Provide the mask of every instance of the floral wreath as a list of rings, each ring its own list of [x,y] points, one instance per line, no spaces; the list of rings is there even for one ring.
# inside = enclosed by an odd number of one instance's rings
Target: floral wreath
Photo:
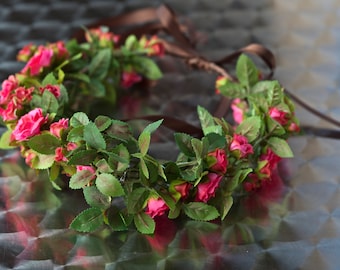
[[[151,234],[155,231],[155,218],[166,215],[171,220],[184,215],[194,220],[207,221],[226,218],[238,194],[246,195],[260,188],[275,173],[279,160],[294,156],[286,140],[292,135],[300,133],[299,122],[295,115],[293,103],[278,81],[265,78],[248,55],[239,53],[234,78],[216,64],[212,70],[221,71],[216,81],[216,93],[229,98],[233,118],[229,122],[223,117],[217,117],[199,105],[197,111],[201,126],[201,137],[180,131],[173,134],[180,153],[176,160],[157,160],[148,153],[151,142],[151,136],[163,122],[161,118],[146,126],[138,136],[134,135],[129,123],[103,115],[91,115],[91,107],[98,101],[104,101],[111,108],[116,104],[144,79],[157,80],[163,75],[154,60],[168,52],[169,44],[155,35],[115,35],[106,27],[85,29],[85,42],[73,39],[65,43],[61,41],[40,45],[28,44],[18,54],[18,60],[26,63],[22,70],[3,81],[0,93],[0,114],[3,125],[7,128],[0,140],[0,148],[20,147],[20,153],[31,168],[48,172],[49,180],[56,189],[63,189],[66,183],[70,189],[81,189],[89,208],[81,212],[70,224],[70,228],[83,232],[91,232],[105,224],[115,231],[127,230],[133,225],[140,233]]]

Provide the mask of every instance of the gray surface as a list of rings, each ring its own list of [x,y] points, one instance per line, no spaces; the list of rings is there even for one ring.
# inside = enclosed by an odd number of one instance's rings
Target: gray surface
[[[252,229],[257,232],[254,243],[231,245],[226,234],[228,227],[223,227],[223,243],[217,251],[209,252],[200,246],[190,246],[182,250],[178,243],[182,230],[170,245],[167,253],[159,254],[152,251],[145,241],[132,233],[128,242],[121,243],[117,235],[80,235],[62,228],[78,209],[77,198],[66,192],[60,204],[50,198],[49,188],[42,185],[42,190],[48,191],[32,193],[41,196],[35,197],[28,192],[41,186],[39,181],[26,181],[33,176],[21,176],[22,180],[4,177],[0,178],[1,197],[0,202],[0,269],[104,269],[170,269],[340,269],[340,250],[340,141],[313,137],[302,137],[289,140],[296,157],[285,163],[285,194],[280,203],[272,206],[270,219],[264,224],[256,224],[265,228],[264,233],[256,227]],[[340,79],[340,2],[335,0],[295,0],[283,1],[277,0],[243,1],[198,0],[182,1],[167,1],[181,15],[188,17],[205,38],[198,46],[201,52],[212,58],[224,55],[232,50],[254,41],[259,42],[272,49],[277,57],[278,65],[275,75],[288,89],[292,90],[309,103],[327,113],[339,119],[340,109],[339,83]],[[0,0],[0,78],[4,79],[9,74],[19,70],[20,65],[13,60],[20,47],[30,41],[40,43],[66,38],[80,25],[92,22],[99,18],[111,16],[138,7],[157,5],[159,1],[74,1],[52,0],[48,1]],[[150,104],[159,111],[195,122],[195,105],[200,104],[212,110],[215,105],[213,83],[215,76],[196,72],[188,74],[169,72],[153,91]],[[297,114],[303,124],[332,127],[297,107]],[[170,142],[159,147],[159,155],[168,155]]]

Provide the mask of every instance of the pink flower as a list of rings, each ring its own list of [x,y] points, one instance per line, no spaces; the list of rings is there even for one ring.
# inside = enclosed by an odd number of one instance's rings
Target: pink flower
[[[269,161],[268,162],[270,169],[275,169],[278,163],[281,159],[281,157],[277,156],[272,150],[272,149],[268,147],[266,151],[266,153],[262,154],[259,159],[262,161],[267,160],[265,161]]]
[[[68,120],[67,118],[63,118],[56,122],[52,123],[50,126],[50,130],[51,134],[59,138],[61,137],[61,132],[67,128],[68,128]]]
[[[224,176],[214,173],[209,173],[206,177],[209,179],[205,182],[201,182],[201,183],[197,185],[197,188],[196,201],[206,202],[211,198],[215,196],[216,189],[217,189],[223,177]]]
[[[245,136],[241,135],[235,133],[233,136],[233,139],[230,145],[230,151],[237,151],[236,154],[241,158],[245,158],[247,155],[255,153],[253,151],[253,147],[252,145],[248,143],[248,139]]]
[[[36,157],[36,153],[35,153],[32,151],[27,151],[25,154],[25,162],[28,166],[32,167],[32,162],[35,157]]]
[[[237,98],[235,99],[234,99],[231,105],[231,108],[233,112],[233,118],[236,124],[240,124],[244,119],[244,110],[247,109],[247,105],[246,102],[241,100],[242,99]]]
[[[140,75],[133,71],[127,72],[128,71],[124,71],[122,75],[120,85],[124,88],[129,88],[136,83],[141,81],[142,79],[142,77]]]
[[[27,62],[28,60],[32,55],[36,49],[36,46],[31,43],[26,45],[19,51],[19,52],[17,56],[17,60],[20,61]]]
[[[288,118],[287,113],[274,107],[273,107],[269,109],[269,116],[280,124],[282,125],[286,125],[289,119]]]
[[[47,117],[43,116],[41,108],[37,108],[22,116],[19,120],[15,128],[12,133],[12,139],[13,139],[17,141],[22,141],[26,140],[32,136],[40,134],[41,130],[41,126],[47,122]]]
[[[299,132],[300,130],[300,128],[298,124],[294,122],[293,122],[289,125],[288,129],[289,131],[294,132]]]
[[[164,44],[156,37],[158,36],[153,36],[151,39],[146,42],[145,47],[145,48],[150,49],[148,55],[151,56],[163,56],[165,53],[165,49]]]
[[[152,198],[151,197],[148,201],[146,210],[146,214],[150,215],[153,219],[156,216],[160,216],[164,214],[169,208],[166,204],[162,198],[156,198],[158,199]]]
[[[45,90],[46,92],[46,90],[50,92],[57,98],[61,97],[60,96],[60,87],[57,85],[53,85],[49,84],[45,86],[40,88],[41,95]]]
[[[68,161],[66,157],[64,156],[63,152],[63,148],[61,147],[57,147],[55,151],[55,161],[60,162],[64,162]]]
[[[14,75],[10,75],[7,79],[2,82],[2,89],[0,93],[0,104],[4,104],[10,100],[12,91],[16,89],[18,86],[18,81]]]
[[[53,50],[42,46],[40,46],[37,51],[30,59],[22,70],[22,73],[30,72],[28,73],[32,76],[39,74],[42,68],[50,65],[53,54]]]
[[[21,108],[20,104],[16,104],[12,99],[7,105],[6,109],[0,108],[0,115],[4,121],[9,121],[18,119],[16,113],[17,109],[21,109]]]
[[[228,162],[227,156],[225,150],[223,149],[216,149],[215,151],[208,153],[208,157],[213,157],[214,161],[214,162],[210,168],[208,168],[215,172],[225,174],[227,170]]]
[[[63,41],[59,41],[54,44],[53,44],[56,48],[57,53],[56,53],[58,58],[66,58],[69,54],[68,50],[66,49],[65,44]]]
[[[15,89],[15,93],[14,95],[20,103],[24,103],[26,101],[30,101],[32,98],[32,94],[34,90],[34,88],[33,87],[29,88],[21,87],[17,87],[19,88]]]
[[[189,192],[192,186],[191,184],[187,182],[183,182],[182,184],[176,185],[174,187],[176,191],[180,194],[181,198],[185,199],[189,196]]]
[[[66,147],[67,151],[71,151],[75,150],[78,146],[77,144],[73,142],[69,142]]]

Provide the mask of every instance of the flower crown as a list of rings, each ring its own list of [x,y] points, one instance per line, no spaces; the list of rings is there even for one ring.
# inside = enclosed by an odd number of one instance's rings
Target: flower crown
[[[266,181],[270,181],[280,159],[294,156],[287,142],[288,137],[299,132],[299,123],[294,113],[294,105],[277,80],[264,80],[251,58],[245,54],[241,54],[236,63],[236,80],[229,76],[218,76],[216,83],[216,93],[230,98],[233,118],[229,122],[224,118],[216,117],[199,105],[197,110],[202,132],[201,136],[178,132],[173,135],[179,151],[177,160],[157,160],[148,153],[152,135],[162,124],[162,118],[148,125],[136,137],[129,123],[103,115],[94,115],[92,109],[97,102],[105,102],[107,110],[111,110],[144,79],[156,80],[163,76],[154,59],[165,54],[165,43],[156,36],[137,38],[134,34],[124,38],[114,34],[105,27],[85,30],[86,42],[79,42],[74,39],[65,43],[61,41],[38,46],[29,43],[18,54],[18,60],[26,63],[22,70],[3,81],[0,93],[0,114],[3,125],[7,128],[0,140],[0,147],[4,149],[18,147],[27,164],[33,169],[47,171],[49,180],[56,189],[64,189],[66,182],[69,188],[82,190],[89,208],[80,213],[69,226],[73,229],[84,232],[94,231],[105,224],[115,230],[126,230],[134,225],[140,233],[153,234],[155,227],[154,217],[166,215],[171,220],[184,215],[194,220],[207,221],[227,218],[237,194],[247,194],[259,189]]]

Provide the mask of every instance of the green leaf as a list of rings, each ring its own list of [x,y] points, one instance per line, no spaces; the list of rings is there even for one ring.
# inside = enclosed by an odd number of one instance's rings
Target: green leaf
[[[76,172],[70,179],[69,183],[69,187],[72,189],[79,189],[83,188],[88,185],[93,178],[94,174],[88,170],[83,170]]]
[[[183,133],[175,133],[174,135],[176,143],[181,151],[187,156],[191,157],[195,157],[195,153],[191,143],[191,141],[193,138],[193,137],[187,134]]]
[[[162,124],[163,120],[164,119],[161,119],[159,120],[149,124],[144,128],[143,132],[147,132],[152,133]]]
[[[140,187],[142,188],[137,188],[132,190],[132,192],[128,193],[127,202],[127,209],[129,214],[135,214],[141,211],[145,206],[147,198],[148,200],[149,195],[149,191],[145,188]]]
[[[130,224],[133,219],[133,216],[127,216],[120,212],[118,208],[116,207],[110,207],[107,211],[106,213],[108,222],[113,231],[124,231],[128,229],[128,225]]]
[[[105,173],[103,173],[98,175],[96,181],[96,185],[99,191],[103,193],[105,195],[115,197],[123,196],[125,193],[123,188],[117,178],[111,174]]]
[[[58,178],[60,171],[60,166],[58,164],[54,163],[48,171],[48,173],[50,181],[54,181]]]
[[[226,84],[223,85],[219,87],[219,89],[222,95],[223,95],[230,98],[240,98],[242,99],[246,97],[247,95],[244,87],[238,83],[230,82],[232,81],[227,81]]]
[[[131,134],[131,129],[129,125],[125,122],[117,120],[112,120],[112,124],[106,131],[107,135],[108,135],[113,138],[116,139],[123,141],[125,141],[129,139],[132,133]]]
[[[81,112],[77,112],[71,117],[70,121],[70,125],[73,127],[84,126],[88,124],[89,123],[89,119],[87,115],[85,113]]]
[[[91,186],[87,187],[84,187],[83,189],[84,197],[87,203],[92,207],[100,208],[105,210],[111,206],[111,199],[110,197],[105,195],[98,190],[96,186]]]
[[[15,147],[16,146],[11,146],[10,143],[10,139],[12,132],[13,131],[8,129],[1,135],[0,142],[0,149],[11,149]]]
[[[260,81],[255,84],[252,89],[252,94],[256,94],[261,96],[265,98],[268,105],[269,106],[276,106],[283,102],[283,99],[284,95],[281,87],[278,81],[275,80],[271,81],[265,80],[267,81]]]
[[[83,140],[84,128],[84,126],[78,126],[73,128],[68,132],[67,137],[67,141],[70,142],[78,142]]]
[[[212,115],[204,108],[200,106],[197,106],[197,110],[199,118],[204,135],[206,135],[211,132],[210,128],[215,125],[214,119]],[[209,132],[208,130],[209,128]]]
[[[192,219],[202,221],[209,221],[215,219],[219,217],[219,213],[215,207],[201,202],[191,202],[191,203],[183,205],[183,209],[185,214]]]
[[[112,169],[119,172],[123,171],[127,168],[129,167],[130,159],[130,153],[129,153],[127,148],[122,144],[120,144],[113,148],[109,154],[109,164]]]
[[[70,165],[90,165],[94,160],[97,156],[97,151],[93,149],[88,149],[90,150],[81,150],[73,154],[72,155],[69,160],[68,163]]]
[[[242,169],[239,168],[233,177],[227,182],[226,189],[228,191],[231,193],[237,188],[238,188],[241,183],[245,180],[249,173],[250,173],[254,170],[252,168],[248,168]]]
[[[57,113],[59,106],[57,98],[49,91],[47,91],[47,90],[43,92],[41,102],[41,107],[44,112],[49,113]]]
[[[92,232],[99,228],[103,223],[103,215],[101,210],[97,208],[89,208],[80,213],[72,222],[70,225],[70,228],[80,232]]]
[[[44,78],[42,82],[42,86],[45,86],[49,84],[51,85],[55,85],[59,83],[58,82],[56,78],[53,74],[53,72],[51,72],[47,74]]]
[[[139,44],[136,36],[134,35],[130,35],[126,38],[124,46],[127,50],[133,50],[137,47],[138,47]]]
[[[287,142],[283,139],[276,137],[272,137],[268,140],[268,144],[274,153],[283,158],[290,158],[294,156],[292,151],[290,147]]]
[[[145,156],[147,154],[149,147],[151,138],[151,134],[149,132],[143,131],[140,135],[138,139],[138,145],[140,149],[142,156]]]
[[[42,170],[50,168],[53,164],[54,163],[55,155],[46,155],[37,153],[35,158],[32,161],[32,168],[35,169]]]
[[[66,73],[66,78],[68,79],[72,79],[73,81],[73,79],[81,81],[86,83],[90,83],[90,79],[89,76],[83,73]]]
[[[86,141],[87,145],[91,147],[99,150],[100,149],[106,149],[106,143],[103,136],[97,127],[93,122],[89,122],[84,128],[84,140]]]
[[[148,215],[143,212],[141,212],[134,216],[134,222],[137,229],[140,233],[145,234],[150,234],[154,233],[155,227],[155,221]]]
[[[99,79],[91,78],[89,85],[88,83],[89,90],[91,95],[95,97],[105,97],[106,94],[106,90],[105,86]]]
[[[142,157],[140,160],[139,166],[140,170],[146,179],[149,179],[149,175],[150,176],[148,168],[144,159]]]
[[[193,149],[195,153],[196,158],[198,159],[202,159],[204,154],[203,151],[203,145],[202,141],[198,140],[200,139],[194,138],[191,140],[191,144]]]
[[[236,66],[236,71],[237,77],[241,84],[247,88],[248,89],[250,89],[258,80],[258,70],[253,62],[249,57],[244,54],[242,54],[238,59]]]
[[[162,77],[162,73],[157,65],[152,59],[145,57],[134,57],[133,64],[134,67],[137,72],[143,75],[147,78],[151,80],[157,80],[161,78]]]
[[[47,133],[45,134],[37,135],[31,138],[28,142],[28,146],[35,151],[42,154],[49,155],[55,154],[55,152],[56,148],[61,146],[61,141],[53,135]]]
[[[252,116],[243,121],[236,129],[236,133],[243,135],[246,137],[247,137],[248,141],[251,142],[255,140],[258,137],[261,126],[261,118],[258,116]]]
[[[268,132],[269,133],[273,135],[279,136],[285,134],[286,132],[282,125],[281,125],[276,121],[270,117],[268,115],[265,119],[266,121]]]
[[[102,159],[100,160],[95,164],[97,168],[97,170],[101,173],[112,173],[113,171],[113,169],[112,169],[107,161],[108,160]]]
[[[180,174],[183,179],[187,181],[193,181],[198,179],[201,175],[203,171],[203,167],[201,163],[198,164],[194,166],[191,166],[180,170]]]
[[[112,53],[111,48],[106,48],[98,51],[93,58],[89,66],[89,73],[90,77],[95,77],[101,79],[105,78],[108,72],[110,65]]]
[[[231,196],[225,196],[227,197],[223,197],[221,204],[221,211],[220,216],[221,214],[221,219],[224,220],[224,219],[229,212],[233,204],[233,197]]]
[[[98,116],[97,116],[94,122],[97,127],[100,131],[104,131],[105,130],[112,124],[112,120],[109,117],[100,115]]]
[[[226,137],[215,133],[210,133],[205,137],[208,139],[209,145],[209,150],[211,151],[217,148],[221,148],[221,149],[225,148],[226,144]]]

